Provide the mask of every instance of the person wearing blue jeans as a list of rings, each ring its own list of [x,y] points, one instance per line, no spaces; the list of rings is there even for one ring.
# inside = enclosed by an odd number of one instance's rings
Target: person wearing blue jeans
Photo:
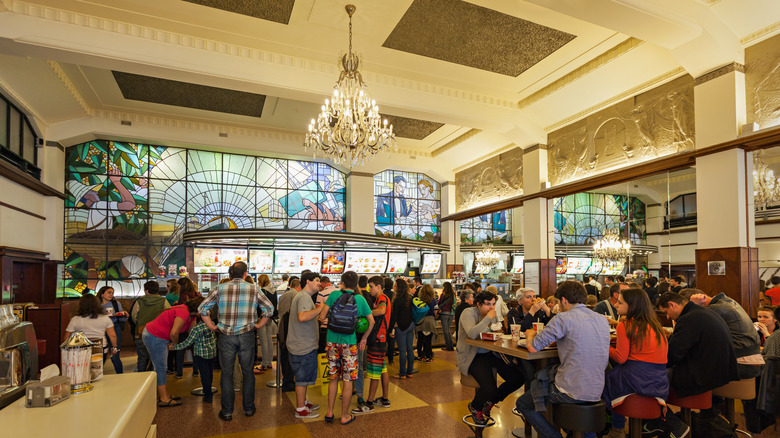
[[[516,403],[517,410],[522,413],[526,421],[536,430],[539,437],[548,438],[563,438],[557,427],[550,424],[541,412],[536,411],[532,391],[527,391],[519,398]],[[545,399],[548,404],[574,404],[589,403],[584,401],[576,400],[560,391],[554,384],[551,384]],[[585,438],[592,438],[596,436],[596,433],[586,433]]]
[[[234,408],[235,394],[233,386],[234,361],[237,356],[242,376],[243,409],[247,416],[253,415],[255,410],[254,396],[255,392],[255,380],[253,372],[254,360],[254,349],[255,335],[254,330],[237,335],[227,335],[220,333],[217,340],[218,355],[222,371],[220,382],[221,395],[220,399],[222,408],[220,413],[226,416],[232,414]]]
[[[150,361],[150,356],[148,350],[147,350],[142,337],[135,337],[134,340],[136,346],[137,360],[136,372],[144,372],[148,370]]]
[[[397,379],[402,379],[411,378],[413,371],[414,357],[413,338],[415,327],[412,314],[412,297],[409,293],[408,285],[404,279],[397,279],[393,285],[394,297],[392,303],[391,318],[387,329],[394,330],[394,335],[399,351],[399,361],[400,369],[399,374],[392,376]]]
[[[400,368],[399,372],[399,376],[404,377],[411,377],[414,363],[414,349],[413,345],[414,333],[414,325],[412,324],[405,330],[401,330],[400,327],[396,329],[396,341],[399,351],[399,364]]]

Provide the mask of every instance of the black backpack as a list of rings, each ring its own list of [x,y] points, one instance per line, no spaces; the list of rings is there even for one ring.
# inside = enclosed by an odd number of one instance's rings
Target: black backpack
[[[731,425],[726,419],[721,416],[703,416],[702,414],[693,412],[692,414],[691,434],[692,438],[737,438],[738,436],[735,431],[736,427]]]
[[[357,310],[357,304],[354,292],[342,291],[342,295],[333,304],[328,313],[328,330],[341,334],[354,334],[358,319]]]

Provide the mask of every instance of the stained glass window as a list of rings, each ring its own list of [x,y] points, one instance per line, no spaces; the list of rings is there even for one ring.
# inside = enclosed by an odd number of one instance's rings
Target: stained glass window
[[[441,241],[440,228],[441,213],[440,204],[441,191],[439,183],[424,174],[389,170],[374,175],[374,193],[375,231],[377,235],[439,243]]]
[[[68,148],[66,152],[65,252],[66,258],[62,290],[75,297],[87,288],[95,289],[110,284],[119,296],[141,295],[143,282],[158,275],[160,268],[183,266],[186,258],[181,236],[184,232],[213,229],[247,229],[258,228],[345,231],[346,175],[324,163],[251,156],[102,140],[97,140]]]
[[[578,245],[590,245],[603,236],[604,232],[608,230],[614,230],[624,236],[628,233],[632,243],[641,244],[646,243],[646,227],[645,204],[637,198],[618,195],[591,193],[579,193],[554,199],[555,240],[557,244]]]
[[[484,215],[468,219],[460,222],[461,245],[476,245],[485,242],[491,242],[495,244],[508,244],[512,242],[511,223],[511,209]]]

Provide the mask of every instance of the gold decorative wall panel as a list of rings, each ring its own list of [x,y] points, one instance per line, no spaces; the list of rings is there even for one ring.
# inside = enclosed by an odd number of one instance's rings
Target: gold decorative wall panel
[[[590,115],[583,119],[548,134],[548,173],[552,186],[582,178],[621,166],[637,164],[650,159],[692,149],[694,145],[694,120],[693,79],[688,74],[661,86],[630,98]]]
[[[746,83],[747,123],[758,122],[760,129],[773,125],[780,124],[780,34],[745,49],[746,72]]]
[[[456,207],[458,211],[464,210],[491,202],[523,194],[523,150],[517,146],[511,150],[490,158],[456,174],[455,179],[455,185]]]

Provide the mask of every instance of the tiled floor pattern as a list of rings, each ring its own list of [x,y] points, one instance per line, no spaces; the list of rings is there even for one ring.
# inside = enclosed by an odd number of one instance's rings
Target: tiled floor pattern
[[[165,438],[184,436],[191,438],[239,438],[252,437],[307,438],[342,438],[346,436],[413,437],[468,437],[474,434],[460,421],[467,412],[466,405],[473,395],[473,389],[462,387],[459,382],[459,374],[455,367],[455,353],[436,349],[436,364],[414,363],[420,372],[405,380],[390,379],[389,394],[391,405],[388,409],[376,406],[374,413],[359,415],[351,425],[342,426],[338,423],[341,412],[341,400],[336,400],[334,424],[330,424],[323,421],[328,402],[318,385],[309,388],[307,398],[321,406],[319,418],[302,420],[294,417],[295,396],[293,392],[284,393],[265,384],[275,378],[275,369],[256,376],[256,388],[255,401],[258,414],[247,419],[242,412],[242,392],[235,392],[235,410],[233,420],[225,423],[217,418],[220,407],[219,394],[215,394],[213,404],[203,403],[201,398],[189,394],[191,390],[200,386],[199,378],[193,377],[191,368],[185,368],[183,379],[168,378],[168,391],[182,396],[182,406],[171,408],[159,408],[154,421],[158,428],[158,437]],[[511,437],[513,428],[522,428],[523,422],[511,412],[519,392],[494,408],[493,415],[496,419],[496,425],[485,430],[484,438]],[[123,363],[127,371],[135,367],[135,357],[123,352]],[[771,427],[756,437],[780,437],[779,433]],[[215,371],[214,386],[219,387],[219,371]],[[397,364],[388,368],[391,375],[398,372]],[[107,362],[106,374],[114,373],[112,365]],[[368,380],[364,390],[368,393]],[[381,396],[381,386],[376,393]],[[355,406],[354,397],[350,407]]]

